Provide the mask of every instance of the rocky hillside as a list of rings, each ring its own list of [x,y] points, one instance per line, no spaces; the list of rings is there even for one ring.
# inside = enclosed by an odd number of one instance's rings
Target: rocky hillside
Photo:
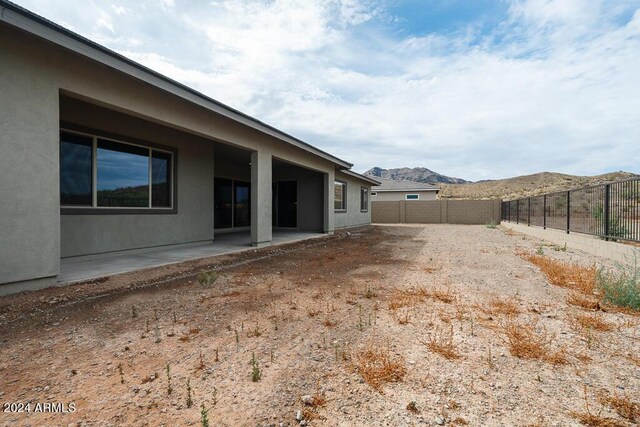
[[[437,173],[426,168],[419,167],[413,168],[407,168],[383,169],[379,167],[375,167],[363,173],[366,175],[383,178],[397,180],[405,180],[435,184],[439,183],[458,184],[462,184],[470,182],[463,179],[448,176]]]
[[[626,172],[617,172],[592,176],[579,176],[548,172],[542,172],[534,174],[498,180],[492,180],[463,184],[438,184],[442,188],[438,197],[457,199],[487,199],[500,198],[505,200],[537,195],[607,182],[620,180],[633,177],[638,175]]]

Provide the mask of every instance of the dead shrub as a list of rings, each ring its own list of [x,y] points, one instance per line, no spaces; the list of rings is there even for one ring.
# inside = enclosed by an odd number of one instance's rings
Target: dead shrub
[[[596,276],[597,270],[595,266],[586,267],[582,265],[563,262],[554,260],[544,256],[532,254],[526,254],[525,258],[540,268],[550,282],[555,285],[575,290],[588,295],[594,295],[596,291]]]
[[[437,327],[432,335],[430,335],[428,342],[423,342],[432,352],[437,353],[449,360],[457,359],[461,357],[457,350],[456,346],[453,339],[453,327],[441,332]]]
[[[360,351],[354,355],[355,368],[367,383],[378,392],[383,393],[383,386],[387,383],[402,381],[406,373],[405,362],[402,356],[392,357],[388,346],[373,342],[370,342]]]
[[[432,290],[429,296],[434,299],[447,304],[454,302],[456,298],[455,294],[448,289],[444,290],[440,289],[435,289],[433,290]]]
[[[417,292],[415,288],[404,290],[394,290],[390,298],[388,303],[389,309],[394,310],[405,307],[409,307],[417,305],[424,302],[424,297]]]
[[[582,424],[589,427],[624,427],[627,425],[616,420],[611,418],[603,417],[597,414],[593,414],[586,412],[576,412],[574,411],[570,414]]]
[[[556,365],[568,363],[565,351],[563,349],[553,352],[548,349],[552,341],[548,334],[544,330],[540,333],[536,332],[536,326],[535,322],[526,324],[522,323],[518,323],[510,321],[504,327],[504,332],[507,337],[510,352],[513,356],[524,359],[535,359],[544,361]]]
[[[311,318],[315,317],[316,316],[322,312],[319,310],[309,310],[308,312],[308,316]]]
[[[322,324],[326,327],[331,328],[336,326],[337,325],[337,321],[328,317],[325,317],[322,322]]]
[[[618,415],[634,423],[640,422],[640,403],[634,401],[628,396],[616,394],[612,396],[602,394],[597,398],[602,404],[610,407],[615,410]]]
[[[588,329],[604,332],[611,331],[615,329],[615,325],[602,319],[602,317],[596,313],[592,315],[587,315],[579,314],[575,316],[572,320],[572,324],[578,329]]]
[[[571,292],[567,298],[567,303],[584,309],[591,310],[600,310],[600,304],[597,298],[590,296],[583,295],[578,292]]]
[[[479,308],[484,312],[490,314],[496,315],[513,316],[517,316],[521,311],[516,303],[507,299],[502,298],[498,297],[493,297],[486,306]]]

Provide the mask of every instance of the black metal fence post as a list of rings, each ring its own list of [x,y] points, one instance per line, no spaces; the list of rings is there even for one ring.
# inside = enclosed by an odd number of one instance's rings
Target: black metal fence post
[[[608,241],[610,233],[610,184],[606,184],[605,187],[604,213],[604,230],[605,240]]]
[[[527,209],[528,213],[527,220],[527,225],[530,226],[531,224],[531,199],[529,196],[528,200],[528,204]]]
[[[516,224],[519,224],[519,205],[520,201],[519,198],[516,202]]]
[[[547,197],[545,194],[543,197],[543,229],[546,229],[546,221],[547,201]]]
[[[566,231],[568,235],[570,232],[570,216],[571,218],[570,211],[570,191],[567,191],[567,220]]]

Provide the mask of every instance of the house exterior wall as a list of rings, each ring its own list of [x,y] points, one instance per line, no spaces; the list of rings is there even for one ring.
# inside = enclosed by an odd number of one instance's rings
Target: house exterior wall
[[[500,222],[501,206],[501,200],[451,200],[444,199],[429,201],[374,201],[371,206],[373,223],[435,223],[464,224],[485,224],[491,221]]]
[[[324,217],[323,213],[324,205],[323,200],[324,194],[323,175],[311,170],[285,165],[274,168],[273,177],[274,182],[292,180],[297,182],[297,229],[301,231],[311,231],[322,232]]]
[[[177,214],[150,214],[138,213],[130,215],[116,214],[62,214],[60,219],[61,229],[60,237],[61,257],[68,257],[158,246],[199,242],[213,239],[213,197],[214,145],[205,139],[106,109],[66,98],[60,105],[60,116],[63,121],[92,129],[97,133],[103,131],[175,148],[177,152],[175,166],[178,183],[176,189]],[[83,212],[80,207],[74,212]]]
[[[436,200],[437,198],[437,191],[417,191],[413,192],[403,191],[377,191],[373,188],[372,191],[377,193],[376,196],[372,196],[372,201],[404,201],[406,194],[419,194],[419,201]]]
[[[371,224],[371,199],[370,195],[371,189],[371,184],[367,182],[343,173],[336,171],[335,176],[335,180],[343,181],[347,183],[347,208],[346,212],[334,212],[335,228],[338,229]],[[360,191],[361,187],[369,189],[369,197],[368,208],[366,212],[361,212],[360,205]],[[332,204],[331,211],[334,211]],[[333,183],[332,190],[333,192]]]
[[[359,183],[351,177],[342,178],[349,183],[348,202],[351,210],[335,221],[333,205],[333,183],[336,165],[332,161],[284,142],[277,138],[223,116],[142,81],[54,45],[0,22],[0,93],[7,102],[0,103],[1,145],[3,152],[0,161],[3,177],[0,184],[0,283],[38,282],[38,287],[54,283],[60,264],[60,257],[154,245],[171,244],[212,238],[213,174],[213,150],[198,138],[232,144],[252,151],[252,237],[256,243],[267,243],[271,238],[271,198],[272,158],[277,157],[323,174],[323,231],[332,232],[335,226],[344,227],[368,223],[372,214],[359,211]],[[141,139],[178,147],[178,215],[61,216],[59,198],[60,95],[81,100],[183,132],[194,138],[191,142],[170,141],[161,135],[140,135]],[[103,127],[105,123],[96,118],[95,127]],[[137,129],[128,127],[125,133],[136,133]],[[111,123],[107,131],[115,133]]]

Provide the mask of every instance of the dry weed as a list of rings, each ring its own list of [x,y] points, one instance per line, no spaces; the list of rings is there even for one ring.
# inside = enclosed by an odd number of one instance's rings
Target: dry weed
[[[453,326],[446,331],[435,330],[433,334],[429,337],[429,341],[424,343],[431,351],[439,354],[449,360],[456,359],[461,357],[457,350],[456,346],[453,340]]]
[[[312,318],[316,316],[322,312],[319,310],[309,310],[307,314],[308,314],[308,317]]]
[[[568,304],[583,308],[589,310],[600,310],[600,305],[598,299],[591,296],[587,296],[582,294],[578,292],[572,292],[568,295],[567,300]]]
[[[336,326],[337,325],[337,321],[326,316],[322,322],[322,324],[326,327],[331,328]]]
[[[602,317],[596,313],[592,315],[587,315],[579,314],[574,317],[571,322],[574,326],[576,328],[581,330],[589,328],[589,329],[603,332],[615,330],[615,325],[602,319]]]
[[[616,393],[612,397],[601,393],[598,397],[598,400],[604,405],[608,406],[615,410],[618,415],[634,423],[640,422],[640,403],[632,401],[629,396],[620,395]]]
[[[366,382],[373,388],[382,394],[384,384],[392,382],[401,382],[406,373],[405,362],[401,355],[393,358],[388,347],[379,343],[370,342],[359,352],[354,357],[356,369]]]
[[[423,296],[413,288],[406,290],[394,290],[390,298],[388,303],[389,309],[394,310],[405,307],[409,307],[417,305],[425,301]]]
[[[508,340],[509,348],[511,354],[516,357],[524,359],[533,359],[542,360],[555,365],[564,364],[568,363],[564,349],[553,352],[548,349],[552,340],[544,330],[540,333],[536,332],[536,322],[527,324],[519,323],[510,321],[503,328]]]
[[[586,267],[582,265],[563,262],[554,260],[544,256],[528,254],[524,257],[534,264],[538,266],[552,284],[578,291],[584,294],[590,295],[594,295],[596,291],[596,274],[597,270],[595,266]]]
[[[486,306],[480,308],[483,312],[494,315],[517,316],[521,312],[517,304],[513,301],[506,299],[498,297],[493,297]]]
[[[580,412],[572,411],[570,414],[582,424],[589,427],[625,427],[628,425],[612,418],[603,417],[598,414],[592,414],[588,412]]]
[[[428,295],[432,298],[447,304],[454,302],[456,298],[456,295],[448,289],[444,290],[440,289],[435,289]]]

